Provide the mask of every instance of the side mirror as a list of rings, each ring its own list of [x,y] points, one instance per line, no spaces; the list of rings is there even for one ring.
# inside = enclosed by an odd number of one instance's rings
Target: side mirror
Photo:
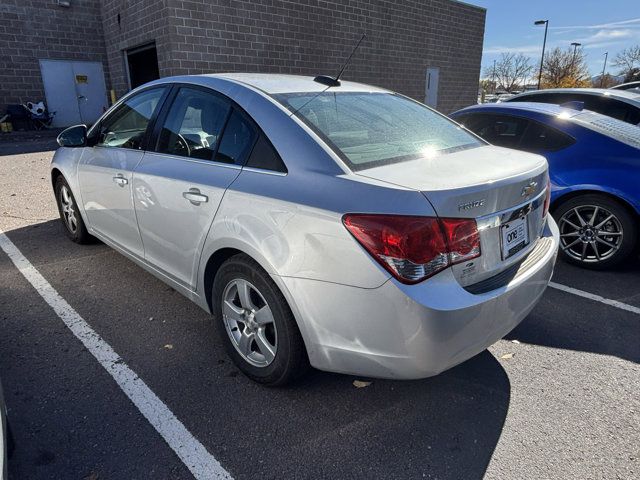
[[[57,143],[62,147],[82,147],[86,146],[87,142],[87,129],[86,125],[76,125],[78,126],[73,126],[66,129],[58,135],[57,139]]]

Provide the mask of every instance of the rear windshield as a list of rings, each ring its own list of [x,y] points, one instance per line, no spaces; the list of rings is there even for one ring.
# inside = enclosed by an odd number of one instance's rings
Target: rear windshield
[[[573,120],[593,130],[636,148],[640,148],[640,127],[612,118],[588,111],[583,111],[573,117]]]
[[[293,93],[276,95],[275,97],[320,136],[342,159],[353,171],[425,157],[433,157],[441,154],[482,145],[481,141],[445,117],[422,105],[399,95],[388,93],[347,92],[326,91],[322,93]]]

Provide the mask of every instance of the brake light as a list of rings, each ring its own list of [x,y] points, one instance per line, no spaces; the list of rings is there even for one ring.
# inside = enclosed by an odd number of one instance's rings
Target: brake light
[[[480,256],[480,242],[476,222],[472,219],[462,219],[390,215],[364,214],[346,214],[343,218],[344,225],[361,245],[386,269],[396,278],[404,283],[411,284],[417,283],[454,264]]]
[[[551,193],[551,184],[550,179],[547,179],[547,183],[545,197],[543,211],[543,218],[545,218],[548,213],[550,205]]]

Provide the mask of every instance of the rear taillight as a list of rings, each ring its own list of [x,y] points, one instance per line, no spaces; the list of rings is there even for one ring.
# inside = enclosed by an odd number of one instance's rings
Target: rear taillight
[[[551,197],[551,184],[549,179],[548,178],[547,183],[545,197],[543,211],[543,218],[545,218],[549,210]]]
[[[346,214],[343,218],[344,225],[362,246],[385,268],[396,278],[402,282],[410,284],[417,283],[454,264],[480,256],[480,240],[475,220],[471,219],[438,218],[432,217],[364,214]]]

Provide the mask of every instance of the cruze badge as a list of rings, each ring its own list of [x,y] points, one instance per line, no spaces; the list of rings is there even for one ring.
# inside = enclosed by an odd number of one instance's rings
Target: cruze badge
[[[537,182],[533,181],[532,180],[529,184],[524,187],[523,187],[522,191],[521,196],[524,197],[528,196],[534,193],[537,186]]]
[[[475,208],[480,207],[485,205],[485,199],[479,199],[481,200],[476,200],[460,204],[458,206],[459,211],[463,211],[468,210]]]

